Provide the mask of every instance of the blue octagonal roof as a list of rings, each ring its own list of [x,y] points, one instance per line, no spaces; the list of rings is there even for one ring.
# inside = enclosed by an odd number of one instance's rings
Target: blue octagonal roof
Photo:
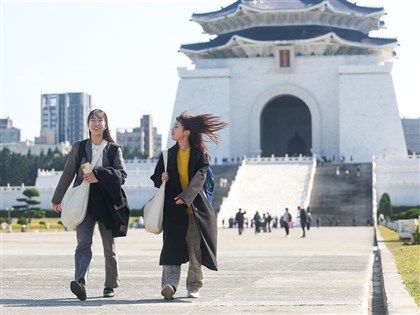
[[[199,51],[218,47],[227,44],[234,36],[238,36],[244,38],[255,41],[289,41],[314,39],[325,35],[331,33],[344,40],[360,44],[364,44],[372,46],[379,46],[391,44],[397,44],[397,40],[392,38],[376,38],[370,37],[361,32],[345,29],[326,26],[312,25],[296,26],[276,26],[258,27],[241,30],[223,34],[208,42],[181,45],[181,50]]]

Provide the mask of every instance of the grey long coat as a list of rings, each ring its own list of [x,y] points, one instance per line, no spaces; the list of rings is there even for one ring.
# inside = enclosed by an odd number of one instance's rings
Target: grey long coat
[[[185,263],[189,260],[188,252],[186,242],[186,238],[188,226],[188,215],[186,211],[187,205],[177,205],[175,202],[175,197],[179,197],[183,199],[188,206],[192,205],[194,217],[201,235],[202,265],[212,270],[217,270],[217,224],[215,212],[212,207],[208,202],[203,190],[209,164],[204,160],[202,155],[197,153],[197,150],[191,147],[188,167],[189,175],[189,183],[186,189],[182,190],[177,167],[177,159],[178,145],[176,144],[168,150],[168,166],[169,180],[166,185],[165,192],[165,201],[163,223],[163,246],[160,258],[160,265],[179,265]],[[154,182],[155,187],[160,187],[161,183],[161,175],[164,170],[163,159],[161,155],[151,178]]]

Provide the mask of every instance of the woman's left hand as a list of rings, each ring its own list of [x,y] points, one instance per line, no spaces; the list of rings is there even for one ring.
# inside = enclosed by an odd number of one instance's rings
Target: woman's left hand
[[[91,173],[84,174],[83,177],[84,180],[91,184],[93,183],[97,183],[98,181],[93,172],[89,172]]]
[[[178,206],[179,205],[185,204],[185,201],[182,199],[178,197],[175,198],[175,202]]]

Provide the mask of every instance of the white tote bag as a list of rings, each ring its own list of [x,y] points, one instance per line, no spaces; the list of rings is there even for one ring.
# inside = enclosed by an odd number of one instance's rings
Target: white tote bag
[[[88,203],[90,187],[90,183],[84,181],[78,186],[69,188],[66,193],[63,199],[62,204],[61,220],[64,226],[68,229],[75,229],[84,219],[86,214]]]
[[[163,220],[163,215],[165,192],[165,186],[166,182],[162,182],[161,186],[156,194],[144,207],[144,222],[145,230],[151,233],[156,234],[161,233],[163,228],[162,224]],[[164,170],[166,173],[167,167],[167,151],[166,149],[162,151],[164,164]]]
[[[90,184],[84,180],[80,185],[75,187],[71,187],[67,190],[62,202],[61,220],[64,226],[68,229],[75,229],[84,219],[86,215],[89,197],[90,188]],[[92,161],[91,167],[94,168],[102,155],[98,153]],[[102,152],[107,142],[104,140],[98,150],[98,152]]]

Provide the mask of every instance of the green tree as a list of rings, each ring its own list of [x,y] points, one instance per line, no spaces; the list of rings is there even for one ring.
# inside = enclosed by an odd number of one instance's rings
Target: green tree
[[[17,210],[24,211],[26,219],[27,217],[30,223],[32,218],[41,218],[45,216],[45,211],[42,211],[39,207],[35,206],[41,203],[39,200],[32,199],[35,197],[39,197],[40,195],[39,191],[35,188],[28,188],[23,191],[23,196],[24,194],[25,198],[17,198],[16,200],[25,204],[21,205],[14,205],[13,208]]]
[[[136,159],[134,158],[141,159],[147,159],[148,157],[148,153],[146,152],[143,154],[140,153],[140,149],[137,147],[131,148],[133,147],[127,146],[123,146],[122,149],[124,159]]]
[[[5,186],[9,184],[13,186],[18,186],[22,184],[29,186],[35,185],[36,178],[38,173],[38,169],[42,169],[49,170],[53,169],[58,170],[63,170],[67,156],[63,155],[57,148],[53,151],[49,149],[46,155],[43,151],[40,155],[34,155],[29,152],[25,154],[12,153],[8,148],[3,148],[0,153],[0,186]]]
[[[379,206],[378,213],[384,215],[384,217],[390,217],[393,215],[393,211],[391,201],[391,199],[388,193],[383,193],[381,197],[379,202]]]

